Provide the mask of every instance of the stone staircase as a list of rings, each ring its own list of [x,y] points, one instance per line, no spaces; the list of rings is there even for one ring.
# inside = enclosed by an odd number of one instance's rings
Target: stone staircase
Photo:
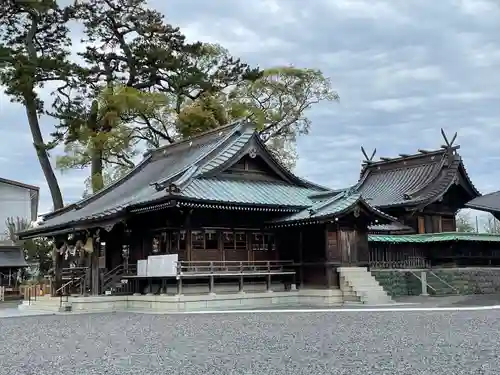
[[[434,296],[445,296],[450,295],[457,294],[457,289],[454,289],[454,287],[436,275],[432,272],[427,272],[426,275],[427,286],[428,284],[427,290],[428,294]]]
[[[366,267],[342,267],[338,269],[340,280],[340,288],[343,294],[344,303],[348,304],[353,303],[360,303],[372,305],[389,304],[393,303],[392,299],[384,290],[368,270]]]

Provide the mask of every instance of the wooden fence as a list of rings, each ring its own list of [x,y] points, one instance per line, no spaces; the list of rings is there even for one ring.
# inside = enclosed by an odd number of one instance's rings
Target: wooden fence
[[[51,293],[51,285],[49,284],[36,284],[32,285],[22,285],[19,287],[19,291],[21,295],[25,296],[25,297],[29,295],[32,296],[37,296],[50,295]]]

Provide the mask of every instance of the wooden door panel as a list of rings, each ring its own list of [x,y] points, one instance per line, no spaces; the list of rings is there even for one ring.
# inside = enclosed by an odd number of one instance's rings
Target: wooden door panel
[[[194,248],[191,252],[191,260],[194,261],[221,261],[221,255],[219,250],[217,249],[205,249],[201,250],[201,249],[194,250]]]
[[[241,250],[239,249],[235,249],[233,250],[224,250],[224,260],[227,261],[248,261],[248,251],[245,249]]]
[[[358,262],[357,232],[354,230],[339,230],[339,244],[342,262],[343,264],[350,265],[356,265]]]

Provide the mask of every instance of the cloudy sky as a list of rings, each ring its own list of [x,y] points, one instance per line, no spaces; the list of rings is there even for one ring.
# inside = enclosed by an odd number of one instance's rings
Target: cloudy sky
[[[450,134],[458,132],[457,142],[462,146],[460,151],[472,180],[483,193],[500,189],[500,180],[497,174],[500,152],[497,142],[500,132],[500,4],[497,0],[315,0],[306,2],[297,0],[222,0],[212,1],[190,0],[152,0],[151,4],[165,13],[169,22],[180,27],[189,39],[220,43],[247,62],[263,67],[284,64],[321,69],[331,80],[341,99],[339,103],[320,104],[308,113],[313,122],[311,134],[299,140],[299,158],[296,171],[299,175],[334,188],[349,185],[358,178],[361,158],[360,145],[369,150],[377,148],[377,156],[394,156],[400,153],[411,153],[419,148],[432,149],[442,145],[440,127]],[[0,95],[0,176],[41,186],[41,212],[51,209],[51,200],[33,148],[23,109]],[[85,172],[77,171],[59,176],[65,200],[68,204],[82,196]],[[44,118],[44,130],[49,133],[51,122]]]

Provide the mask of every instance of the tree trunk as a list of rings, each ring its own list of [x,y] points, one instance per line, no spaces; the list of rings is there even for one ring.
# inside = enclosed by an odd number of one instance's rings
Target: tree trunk
[[[54,210],[60,209],[64,206],[63,201],[62,194],[48,155],[40,128],[39,124],[34,95],[29,94],[24,95],[26,112],[30,129],[32,136],[34,145],[38,158],[40,164],[50,191]]]
[[[92,151],[91,170],[91,175],[92,189],[93,193],[97,192],[104,188],[103,173],[103,168],[102,151],[99,147],[95,147]]]
[[[27,83],[23,91],[24,103],[31,132],[38,158],[51,194],[54,210],[60,209],[64,206],[61,191],[48,156],[42,134],[39,125],[37,109],[37,99],[35,89],[34,76],[27,77]],[[25,45],[27,53],[31,63],[36,65],[38,59],[38,55],[35,43],[35,38],[38,28],[39,19],[35,12],[30,12],[31,24],[25,40]]]

